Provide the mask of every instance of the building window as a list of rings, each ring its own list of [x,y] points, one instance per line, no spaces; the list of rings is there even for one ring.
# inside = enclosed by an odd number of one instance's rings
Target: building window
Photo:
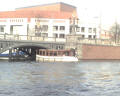
[[[35,26],[35,32],[39,31],[38,30],[38,28],[36,24]]]
[[[79,40],[81,40],[81,37],[76,38]]]
[[[58,26],[53,26],[53,31],[58,31]]]
[[[70,35],[72,32],[72,27],[70,25]]]
[[[0,32],[4,32],[4,27],[6,26],[0,26]]]
[[[82,38],[85,38],[85,35],[82,35]]]
[[[96,33],[96,28],[93,28],[93,32]]]
[[[88,38],[91,39],[92,37],[92,35],[88,35]]]
[[[48,37],[48,33],[42,33],[41,36],[46,37]]]
[[[94,35],[93,37],[95,40],[96,36],[96,35]]]
[[[37,29],[37,25],[35,25],[35,29]]]
[[[42,35],[40,34],[42,33],[38,32],[34,34],[36,35],[34,36],[40,37]]]
[[[42,25],[42,30],[44,31],[48,31],[48,25]]]
[[[10,28],[10,34],[13,34],[13,25],[11,25]]]
[[[76,27],[76,31],[79,32],[80,32],[80,27]]]
[[[60,33],[59,38],[65,38],[65,34],[61,34]]]
[[[35,32],[39,32],[39,28],[36,24],[35,27]]]
[[[81,32],[85,32],[85,27],[81,27]]]
[[[57,46],[56,47],[57,50],[62,49],[64,49],[64,47],[59,45]]]
[[[60,31],[65,31],[65,26],[60,26]]]
[[[90,33],[92,33],[92,28],[89,28],[88,31]]]
[[[58,38],[58,35],[59,34],[55,33],[52,35],[56,38]]]
[[[41,25],[39,26],[35,25],[35,31],[41,31],[39,32],[44,31],[48,31],[48,25]]]

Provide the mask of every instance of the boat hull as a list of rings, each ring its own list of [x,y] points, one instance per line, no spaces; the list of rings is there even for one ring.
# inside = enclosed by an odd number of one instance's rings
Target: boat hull
[[[36,55],[36,61],[39,62],[77,62],[78,60],[78,58],[73,56],[46,56]]]

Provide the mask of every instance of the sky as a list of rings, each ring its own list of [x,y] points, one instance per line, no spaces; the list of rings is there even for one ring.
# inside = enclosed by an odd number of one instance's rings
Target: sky
[[[78,11],[79,18],[86,17],[90,18],[99,17],[101,16],[102,17],[102,21],[107,24],[108,23],[114,22],[117,17],[118,23],[120,19],[119,20],[120,14],[119,10],[120,8],[120,0],[1,0],[0,7],[0,11],[7,11],[14,10],[16,8],[29,6],[38,5],[51,3],[62,2],[72,5],[77,7],[77,11]]]

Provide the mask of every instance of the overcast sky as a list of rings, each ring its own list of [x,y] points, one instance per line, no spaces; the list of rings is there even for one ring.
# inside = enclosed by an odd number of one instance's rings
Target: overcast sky
[[[77,7],[78,12],[79,16],[83,16],[85,15],[89,17],[90,16],[96,17],[95,16],[100,14],[101,13],[102,13],[102,17],[105,18],[106,23],[107,22],[113,21],[115,18],[115,17],[119,18],[120,16],[120,11],[119,13],[120,7],[120,0],[1,0],[0,5],[0,11],[7,11],[14,10],[16,8],[29,6],[38,5],[51,3],[60,2],[68,3],[69,4]]]

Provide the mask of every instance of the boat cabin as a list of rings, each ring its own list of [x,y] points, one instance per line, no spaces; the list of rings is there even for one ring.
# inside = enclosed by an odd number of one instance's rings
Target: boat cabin
[[[52,50],[44,49],[41,49],[37,50],[37,55],[44,56],[75,56],[75,50],[71,49],[73,50]]]

